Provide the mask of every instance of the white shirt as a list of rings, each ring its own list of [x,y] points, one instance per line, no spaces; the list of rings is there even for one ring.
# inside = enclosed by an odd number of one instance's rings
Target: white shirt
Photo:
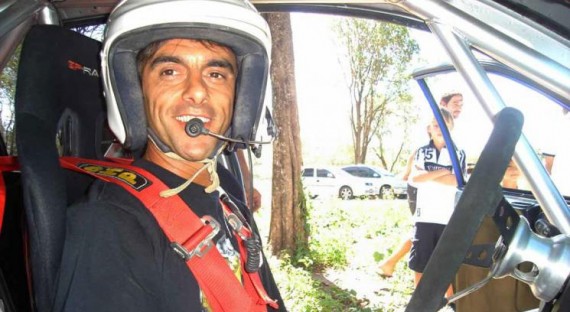
[[[414,222],[418,222],[442,224],[447,224],[453,212],[455,205],[455,197],[457,190],[457,186],[447,185],[433,181],[427,181],[425,182],[413,182],[412,185],[418,188],[416,213],[414,215]],[[445,147],[438,151],[430,140],[430,144],[419,148],[414,158],[412,169],[411,177],[427,172],[445,168],[453,171],[452,164],[448,151]],[[465,170],[465,164],[466,158],[463,150],[458,150],[458,159],[463,173]]]

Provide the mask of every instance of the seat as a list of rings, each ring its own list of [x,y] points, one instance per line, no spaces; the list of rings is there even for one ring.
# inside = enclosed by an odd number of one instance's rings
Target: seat
[[[106,114],[100,79],[99,60],[100,42],[61,27],[41,25],[32,27],[23,43],[18,72],[15,102],[16,138],[21,174],[29,243],[29,263],[31,270],[35,311],[50,311],[53,300],[55,283],[62,252],[65,233],[66,207],[83,195],[92,181],[90,177],[62,169],[59,165],[58,156],[73,156],[103,160],[106,134],[105,127]]]
[[[106,151],[115,139],[106,124],[106,115],[99,68],[99,53],[101,46],[99,42],[72,31],[56,26],[33,26],[24,41],[20,58],[15,103],[16,137],[21,173],[23,200],[29,239],[29,260],[33,285],[33,300],[36,312],[51,311],[57,277],[65,236],[66,208],[83,196],[94,179],[86,175],[62,169],[57,158],[61,156],[72,156],[93,159],[104,160]],[[218,171],[227,181],[241,183],[228,177],[232,176],[241,178],[236,153],[224,154],[222,165],[232,171]],[[139,151],[132,156],[139,157]],[[245,200],[242,195],[239,200]]]

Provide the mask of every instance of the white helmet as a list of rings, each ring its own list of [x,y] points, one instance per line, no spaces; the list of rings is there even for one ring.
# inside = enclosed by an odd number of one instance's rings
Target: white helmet
[[[103,82],[108,112],[108,121],[111,129],[125,148],[136,151],[144,147],[147,140],[147,123],[141,121],[146,120],[142,92],[137,70],[136,58],[139,51],[151,43],[167,39],[181,38],[209,40],[230,47],[235,54],[238,62],[238,71],[233,118],[228,133],[229,137],[248,141],[255,138],[259,121],[265,114],[264,98],[269,74],[271,39],[269,28],[266,22],[252,5],[245,0],[124,0],[118,4],[111,14],[105,30],[105,37],[101,54]]]

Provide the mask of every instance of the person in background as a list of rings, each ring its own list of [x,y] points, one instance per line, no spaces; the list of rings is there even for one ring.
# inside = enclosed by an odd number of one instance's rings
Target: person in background
[[[405,238],[399,246],[394,253],[393,253],[380,264],[378,269],[377,274],[384,278],[388,278],[392,277],[394,271],[397,264],[410,250],[412,246],[412,242],[410,238]],[[417,188],[408,182],[407,185],[407,196],[408,206],[410,210],[412,217],[415,213],[416,209],[417,192]],[[411,168],[413,163],[414,155],[418,152],[415,150],[410,156],[407,162],[406,168],[401,178],[405,181],[409,181],[409,176],[411,172]]]
[[[461,114],[463,107],[463,94],[456,91],[452,91],[443,95],[440,101],[440,106],[445,108],[452,114],[454,119],[458,119]]]
[[[501,182],[501,186],[504,188],[514,189],[518,189],[519,187],[519,180],[521,177],[521,172],[517,165],[515,164],[514,160],[511,160],[508,166]]]
[[[568,176],[570,172],[570,146],[564,142],[560,141],[556,141],[556,146],[552,147],[550,151],[543,152],[542,154],[544,158],[544,164],[547,171],[551,176],[553,181],[562,195],[570,196],[570,180]],[[570,132],[570,114],[568,109],[564,108],[562,110],[562,117],[556,129],[557,134],[562,134]]]
[[[428,144],[419,148],[415,155],[409,180],[418,190],[416,211],[414,215],[414,233],[409,260],[409,266],[415,273],[414,280],[416,287],[419,282],[424,270],[455,207],[455,198],[457,190],[457,182],[447,146],[437,120],[434,118],[428,126],[428,132],[430,136],[430,140]],[[452,114],[444,108],[440,108],[441,114],[450,132],[454,126],[454,119]],[[456,152],[463,175],[466,169],[466,159],[464,150],[453,147],[453,151]],[[446,297],[451,296],[453,292],[450,284]]]
[[[380,264],[377,273],[382,277],[388,278],[392,276],[397,264],[410,250],[412,246],[412,241],[407,237],[392,254]],[[440,106],[449,110],[452,114],[454,119],[458,118],[462,112],[463,104],[463,96],[460,92],[453,91],[443,95],[440,100]],[[408,205],[412,216],[414,215],[416,210],[417,190],[414,186],[409,183],[407,185],[407,195]],[[403,181],[408,181],[411,172],[414,155],[416,155],[417,151],[416,149],[410,156],[407,162],[405,170],[402,176]]]

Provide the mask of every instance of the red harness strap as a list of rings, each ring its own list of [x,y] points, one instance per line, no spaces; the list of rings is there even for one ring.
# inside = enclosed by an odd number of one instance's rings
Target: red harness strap
[[[1,233],[4,215],[5,211],[6,197],[7,196],[6,191],[6,187],[5,183],[2,172],[7,172],[17,170],[19,169],[19,165],[16,157],[10,156],[0,156],[0,233]]]
[[[180,254],[186,261],[188,267],[196,278],[200,287],[213,311],[266,311],[267,305],[278,309],[276,301],[270,299],[263,287],[258,273],[247,273],[243,266],[246,254],[243,249],[243,242],[239,239],[240,250],[244,280],[242,285],[219,252],[216,248],[211,248],[213,244],[213,238],[219,229],[219,225],[214,219],[207,216],[201,219],[192,212],[179,196],[173,196],[166,198],[160,197],[159,193],[169,188],[150,173],[140,168],[124,164],[70,157],[64,157],[60,160],[62,167],[91,175],[102,180],[120,185],[143,203],[156,219],[164,232],[172,243],[174,250]],[[224,205],[226,212],[228,208]]]

